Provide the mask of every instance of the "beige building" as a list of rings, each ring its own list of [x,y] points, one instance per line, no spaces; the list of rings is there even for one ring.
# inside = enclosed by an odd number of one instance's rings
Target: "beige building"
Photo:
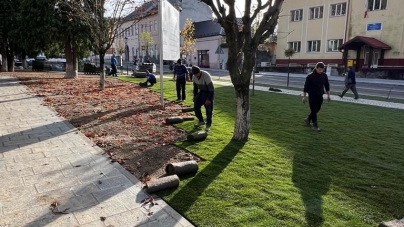
[[[132,13],[125,18],[126,22],[122,25],[119,33],[119,37],[115,40],[113,47],[115,53],[120,54],[122,53],[124,61],[132,61],[136,58],[145,61],[147,57],[153,62],[159,62],[159,52],[158,52],[160,43],[158,15],[158,2],[149,0],[146,1]],[[180,10],[180,30],[182,30],[186,20],[188,18],[195,22],[210,19],[212,18],[212,12],[209,6],[199,1],[187,0],[168,0],[173,6]],[[146,42],[140,38],[139,38],[143,32],[149,32],[151,36],[151,42]]]
[[[352,65],[358,71],[369,69],[386,68],[393,66],[404,66],[404,15],[401,11],[404,0],[307,0],[303,1],[285,0],[279,20],[278,33],[277,64],[288,64],[288,59],[284,56],[284,51],[289,48],[293,48],[296,52],[291,59],[291,63],[307,66],[311,66],[318,61],[322,61],[326,64],[343,66]]]

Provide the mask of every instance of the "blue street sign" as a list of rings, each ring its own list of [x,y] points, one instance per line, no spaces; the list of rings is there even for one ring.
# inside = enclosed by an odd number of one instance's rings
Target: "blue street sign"
[[[368,23],[367,26],[366,30],[369,31],[378,31],[382,30],[382,23],[378,22],[380,23]]]

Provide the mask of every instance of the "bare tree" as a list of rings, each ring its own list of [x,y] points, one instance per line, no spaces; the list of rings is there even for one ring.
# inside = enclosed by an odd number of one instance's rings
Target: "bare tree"
[[[91,34],[90,38],[92,42],[94,52],[98,54],[100,59],[100,66],[101,70],[100,77],[100,88],[101,90],[105,89],[104,59],[106,53],[112,46],[116,38],[122,34],[126,28],[123,28],[123,24],[128,21],[124,20],[128,14],[135,11],[136,4],[136,0],[84,0],[80,1],[65,1],[70,4],[74,4],[74,13],[79,14],[84,22],[90,25]],[[131,18],[133,26],[138,20],[137,18]]]
[[[224,29],[226,34],[226,38],[229,48],[227,66],[230,74],[231,80],[234,86],[237,100],[237,112],[233,135],[233,139],[244,141],[248,139],[250,124],[250,109],[249,88],[252,72],[255,65],[256,57],[256,51],[259,44],[264,42],[274,31],[277,24],[281,8],[284,0],[257,0],[257,5],[252,10],[252,0],[245,0],[245,11],[239,23],[236,17],[235,0],[200,0],[210,6],[219,23]],[[262,17],[259,21],[257,27],[253,33],[252,28],[253,23],[257,17],[263,11]],[[222,2],[228,6],[226,8]]]

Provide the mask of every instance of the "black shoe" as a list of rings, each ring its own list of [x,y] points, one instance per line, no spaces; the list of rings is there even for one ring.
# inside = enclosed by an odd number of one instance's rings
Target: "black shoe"
[[[319,128],[317,123],[313,123],[313,130],[319,132],[320,130],[320,128]]]
[[[310,126],[310,121],[307,117],[306,119],[305,117],[304,122],[306,126]]]
[[[340,94],[337,95],[341,98],[342,98],[344,97]]]

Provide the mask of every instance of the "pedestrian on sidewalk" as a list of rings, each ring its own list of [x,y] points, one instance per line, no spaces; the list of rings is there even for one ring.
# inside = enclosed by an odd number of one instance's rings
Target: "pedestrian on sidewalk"
[[[183,65],[181,59],[178,59],[177,64],[175,65],[173,70],[174,70],[173,80],[176,81],[176,85],[177,99],[176,101],[184,101],[186,98],[186,81],[190,81],[188,71],[185,65]]]
[[[358,99],[359,97],[356,87],[356,82],[355,73],[352,67],[348,67],[348,73],[345,77],[345,85],[344,89],[341,94],[337,95],[341,98],[343,98],[343,97],[348,90],[349,90],[350,88],[354,95],[354,99]]]
[[[117,69],[116,64],[117,66],[117,61],[115,57],[115,54],[113,54],[111,58],[111,75],[115,77],[117,77]]]
[[[204,105],[206,112],[206,124],[205,131],[209,131],[211,127],[212,123],[213,108],[214,96],[214,87],[211,76],[208,72],[201,70],[196,66],[192,66],[191,70],[193,75],[193,93],[194,97],[193,97],[195,117],[196,116],[199,122],[194,126],[197,128],[201,126],[205,125],[201,110],[202,105]]]
[[[305,104],[307,100],[306,94],[308,93],[309,97],[309,101],[310,113],[306,119],[304,119],[304,123],[309,127],[311,122],[313,123],[313,130],[320,131],[317,120],[317,114],[320,110],[323,102],[324,87],[327,94],[327,100],[330,101],[330,87],[328,77],[324,72],[325,65],[321,62],[318,62],[315,67],[315,68],[306,78],[303,91],[303,95],[302,102]]]

